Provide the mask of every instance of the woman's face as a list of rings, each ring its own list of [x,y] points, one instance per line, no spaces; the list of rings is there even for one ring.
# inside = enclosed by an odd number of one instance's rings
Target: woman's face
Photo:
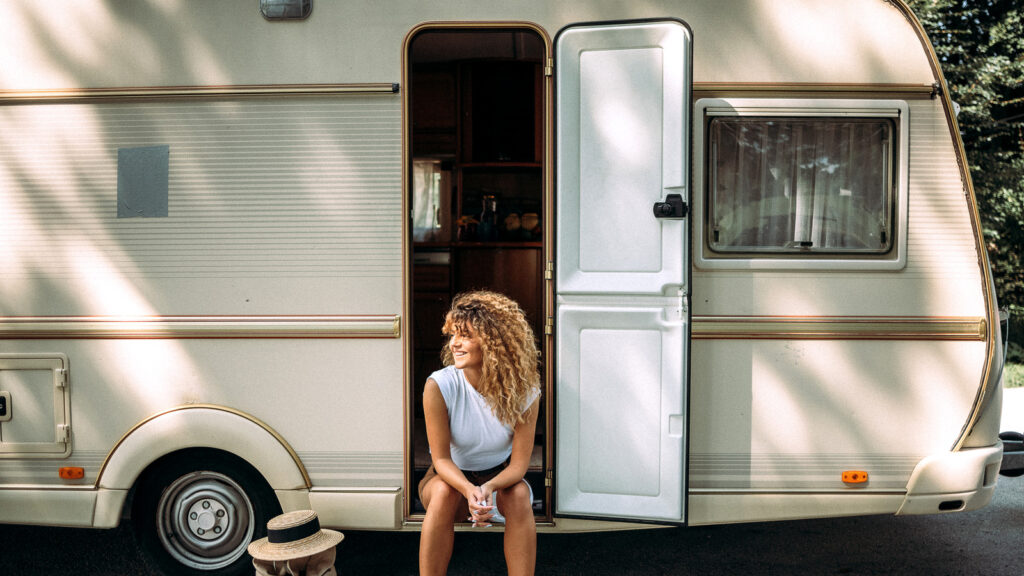
[[[453,358],[455,367],[462,370],[469,369],[478,369],[482,367],[483,363],[483,353],[481,345],[481,340],[473,328],[467,324],[464,330],[455,330],[453,333],[449,343]]]

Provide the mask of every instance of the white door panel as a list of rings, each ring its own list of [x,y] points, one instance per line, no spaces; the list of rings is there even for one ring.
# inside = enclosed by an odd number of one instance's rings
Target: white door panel
[[[685,348],[685,323],[666,321],[664,308],[620,308],[600,306],[561,305],[559,309],[559,360],[557,436],[560,440],[558,454],[557,498],[559,513],[618,517],[622,516],[679,521],[682,516],[684,442],[682,426],[684,412],[682,358]]]
[[[689,159],[690,35],[685,26],[675,21],[571,27],[560,34],[556,44],[557,155],[556,176],[556,515],[681,522],[685,520],[686,407],[685,400],[689,330],[685,296],[688,290],[688,221],[684,218],[656,218],[654,205],[674,193],[688,201]]]
[[[686,239],[685,228],[679,221],[663,220],[656,227],[652,207],[669,193],[684,193],[688,181],[685,168],[689,154],[684,128],[689,98],[687,67],[688,34],[683,26],[674,23],[572,28],[559,36],[557,78],[559,117],[557,146],[559,289],[563,293],[605,293],[662,294],[665,285],[678,283],[683,271],[683,257]]]

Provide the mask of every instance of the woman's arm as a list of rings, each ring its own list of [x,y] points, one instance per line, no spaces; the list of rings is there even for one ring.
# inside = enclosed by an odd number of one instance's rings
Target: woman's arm
[[[443,396],[437,383],[432,379],[428,379],[425,386],[423,400],[427,437],[434,469],[440,477],[444,481],[469,499],[470,495],[474,494],[476,488],[465,476],[451,458],[450,448],[451,436],[448,411]]]
[[[499,474],[484,484],[481,488],[484,493],[485,499],[489,499],[492,492],[512,485],[522,480],[528,470],[534,446],[540,399],[538,398],[532,404],[528,410],[525,420],[516,425],[513,434],[512,450],[509,465]]]

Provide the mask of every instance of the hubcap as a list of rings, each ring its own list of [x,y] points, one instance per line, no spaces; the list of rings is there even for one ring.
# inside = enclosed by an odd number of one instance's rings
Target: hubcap
[[[244,554],[254,531],[254,513],[251,501],[239,484],[225,475],[210,471],[198,471],[178,478],[162,494],[157,507],[157,531],[160,542],[173,557],[184,565],[201,570],[214,570],[228,565]]]

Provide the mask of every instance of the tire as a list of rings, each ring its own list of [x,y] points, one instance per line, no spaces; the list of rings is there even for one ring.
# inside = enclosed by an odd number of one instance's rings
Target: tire
[[[132,522],[137,543],[144,558],[153,568],[165,574],[203,576],[232,576],[252,573],[252,565],[246,549],[250,541],[265,536],[267,520],[280,513],[280,507],[269,485],[248,463],[227,453],[205,451],[176,455],[154,464],[140,480],[132,507]]]

